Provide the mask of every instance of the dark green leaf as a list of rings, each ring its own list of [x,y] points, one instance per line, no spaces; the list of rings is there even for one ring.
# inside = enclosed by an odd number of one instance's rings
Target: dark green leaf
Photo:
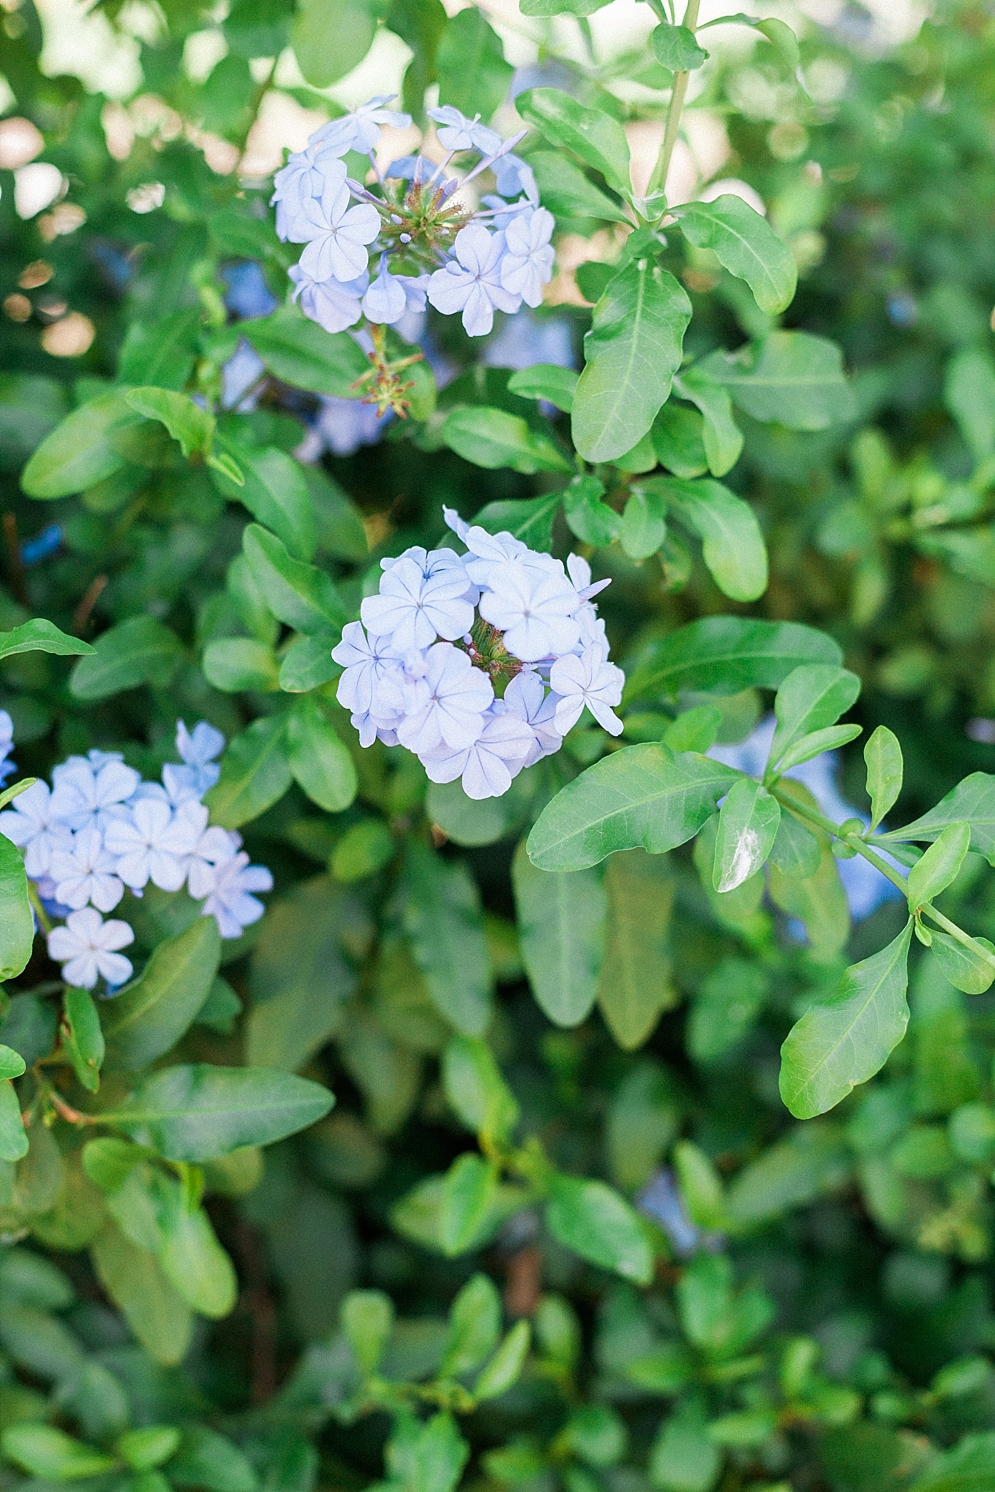
[[[806,664],[795,668],[781,683],[775,699],[775,713],[778,721],[770,751],[770,764],[775,766],[790,748],[804,736],[834,724],[838,717],[851,707],[860,692],[860,680],[855,674],[831,664]]]
[[[358,783],[355,765],[347,748],[315,699],[307,696],[296,703],[288,715],[286,728],[287,758],[292,775],[311,799],[327,812],[338,813],[349,807],[355,797]]]
[[[100,1079],[99,1075],[105,1054],[105,1040],[94,1000],[87,989],[68,988],[64,998],[64,1008],[66,1027],[66,1044],[78,1081],[91,1092],[98,1092]]]
[[[244,505],[260,523],[279,537],[295,559],[308,561],[313,557],[317,543],[316,528],[307,485],[301,468],[289,455],[275,447],[261,448],[244,447],[231,442],[220,441],[227,453],[235,461],[244,479],[240,486],[228,476],[212,467],[212,479],[225,496]]]
[[[572,218],[585,217],[630,224],[631,219],[622,206],[597,187],[569,157],[549,151],[539,151],[529,154],[528,163],[535,174],[543,204],[559,218]],[[609,0],[598,0],[599,5]]]
[[[86,701],[102,700],[149,682],[161,687],[169,682],[182,651],[180,641],[172,631],[151,616],[135,616],[108,629],[98,638],[91,654],[82,658],[73,668],[69,681],[71,692],[79,699]]]
[[[574,477],[563,493],[564,512],[567,524],[571,531],[584,542],[600,547],[606,546],[619,536],[621,528],[621,517],[610,507],[601,501],[605,491],[604,484],[596,477],[589,475]]]
[[[172,390],[151,386],[131,389],[125,396],[129,406],[147,419],[156,420],[165,426],[171,437],[179,443],[184,458],[196,454],[204,455],[210,451],[215,429],[215,418],[184,394]]]
[[[840,663],[843,657],[839,646],[830,636],[798,623],[762,621],[744,618],[715,616],[696,621],[649,645],[631,670],[626,691],[626,698],[656,698],[691,689],[719,694],[734,694],[748,687],[777,688],[793,668],[809,662]]]
[[[983,855],[992,863],[995,859],[995,775],[977,771],[961,781],[931,810],[905,827],[879,836],[882,840],[900,843],[910,841],[933,841],[951,824],[968,822],[971,829],[971,849]]]
[[[404,926],[434,1004],[457,1031],[468,1037],[482,1036],[492,1017],[490,965],[476,886],[463,863],[444,861],[415,839],[408,845],[407,892],[403,912]]]
[[[565,412],[570,412],[579,375],[573,369],[546,363],[539,363],[513,374],[508,381],[508,390],[512,393],[549,402]]]
[[[800,331],[775,331],[761,343],[743,348],[735,354],[714,353],[702,361],[702,370],[729,389],[733,399],[745,412],[761,422],[777,423],[794,430],[815,431],[850,420],[854,414],[853,396],[845,378],[839,349],[828,340]]]
[[[244,334],[267,367],[276,377],[294,386],[318,393],[340,397],[360,397],[351,387],[356,379],[369,370],[369,362],[361,349],[347,332],[330,335],[295,308],[282,308],[265,317],[254,319],[244,324]]]
[[[533,549],[547,551],[551,548],[553,524],[563,497],[562,491],[530,499],[518,499],[490,502],[475,516],[474,522],[492,533],[509,532]]]
[[[330,578],[317,567],[293,558],[279,538],[258,524],[249,524],[243,532],[243,551],[253,578],[273,615],[298,631],[307,634],[340,630],[348,619],[348,614]]]
[[[719,588],[734,600],[745,601],[757,599],[766,588],[768,576],[766,549],[760,529],[751,507],[719,482],[708,479],[685,483],[676,479],[658,479],[670,508],[702,541],[703,558]]]
[[[287,753],[285,715],[277,715],[257,719],[240,735],[230,741],[221,761],[221,775],[217,784],[205,797],[213,821],[227,828],[236,828],[260,815],[283,795],[291,783],[292,775]]]
[[[703,418],[702,437],[708,468],[715,477],[722,477],[734,466],[742,451],[744,437],[733,419],[731,399],[727,390],[694,365],[675,378],[675,390],[696,405]],[[699,471],[687,472],[673,468],[675,475],[682,477],[699,475]],[[660,414],[665,414],[668,406]]]
[[[33,914],[29,903],[27,881],[22,856],[13,843],[4,836],[0,836],[0,980],[14,978],[24,970],[31,956],[35,931]]]
[[[103,1029],[107,1044],[107,1067],[133,1072],[167,1053],[194,1022],[212,987],[220,959],[221,947],[216,920],[210,916],[200,916],[183,931],[157,945],[140,977],[123,989],[105,1009]]]
[[[507,467],[527,475],[542,471],[572,472],[572,464],[550,437],[532,430],[523,418],[505,410],[483,406],[465,406],[450,413],[442,426],[442,438],[451,449],[476,465],[492,469]]]
[[[604,950],[606,903],[601,874],[591,869],[568,874],[538,871],[529,860],[524,841],[517,847],[512,868],[512,876],[522,957],[535,998],[546,1015],[558,1026],[573,1027],[585,1019],[594,1003]]]

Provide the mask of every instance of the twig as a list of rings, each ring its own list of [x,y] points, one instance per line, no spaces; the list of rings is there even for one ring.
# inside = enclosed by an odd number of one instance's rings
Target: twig
[[[21,555],[16,516],[13,512],[5,512],[2,519],[4,539],[7,553],[8,573],[12,593],[17,601],[26,606],[30,605]]]
[[[103,591],[108,584],[109,578],[106,574],[100,574],[92,581],[80,601],[73,615],[73,632],[77,637],[81,637],[89,621],[93,610]]]

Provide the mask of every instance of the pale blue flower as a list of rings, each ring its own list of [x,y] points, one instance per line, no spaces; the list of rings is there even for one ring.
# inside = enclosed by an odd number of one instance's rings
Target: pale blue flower
[[[579,626],[575,618],[580,602],[575,588],[561,569],[533,568],[516,559],[490,566],[486,589],[478,603],[481,616],[504,634],[504,648],[515,657],[530,662],[573,651],[580,639]]]
[[[409,114],[384,108],[396,95],[375,96],[365,104],[321,127],[311,138],[336,156],[341,156],[352,150],[366,155],[374,148],[381,136],[380,126],[384,124],[400,128],[410,126],[412,118]]]
[[[398,741],[420,755],[435,751],[444,746],[453,751],[469,747],[479,738],[484,726],[483,716],[493,698],[493,689],[489,679],[481,670],[474,668],[468,655],[447,642],[438,642],[429,648],[425,660],[426,668],[424,676],[410,685],[408,712],[397,727]]]
[[[553,216],[547,209],[541,207],[518,212],[505,229],[505,253],[501,261],[500,275],[502,287],[513,294],[520,295],[526,304],[534,308],[542,303],[542,286],[550,281],[555,254],[550,242],[555,223]]]
[[[104,922],[98,911],[88,907],[70,913],[64,926],[54,928],[47,938],[48,953],[52,959],[63,964],[63,977],[70,986],[92,989],[101,976],[109,986],[119,986],[132,977],[133,969],[131,961],[117,951],[135,941],[133,930],[127,923],[117,919]]]
[[[624,726],[611,707],[620,704],[625,677],[621,669],[607,660],[604,649],[596,644],[587,647],[581,656],[571,654],[557,658],[550,671],[550,687],[561,697],[555,711],[555,726],[564,735],[575,725],[586,707],[601,727],[613,735],[621,735]]]
[[[359,321],[363,313],[361,299],[368,286],[369,278],[366,271],[354,280],[343,283],[331,278],[318,282],[312,279],[299,264],[288,269],[288,275],[295,284],[293,299],[298,300],[305,315],[331,334],[344,330]]]
[[[300,261],[300,269],[312,280],[319,283],[333,278],[343,283],[351,282],[366,271],[369,259],[367,246],[376,238],[380,228],[380,218],[376,208],[370,203],[348,206],[351,199],[347,188],[338,189],[334,182],[330,182],[320,200],[311,202],[305,215],[311,230]]]
[[[473,606],[465,598],[470,582],[463,567],[445,569],[426,577],[419,564],[409,559],[402,559],[383,574],[378,595],[365,598],[361,604],[361,617],[368,630],[378,636],[389,635],[393,647],[399,651],[429,646],[438,637],[451,640],[466,634],[473,621]]]
[[[428,288],[428,298],[432,305],[443,314],[462,312],[463,327],[470,336],[485,336],[492,329],[494,309],[512,313],[521,306],[521,297],[507,290],[501,283],[501,261],[505,251],[505,238],[502,232],[491,234],[481,225],[471,224],[456,235],[453,259],[431,275]]]
[[[453,106],[441,106],[427,111],[430,118],[443,127],[437,130],[439,140],[446,150],[453,152],[475,149],[488,156],[499,150],[503,142],[501,136],[479,122],[479,115],[470,120]]]
[[[272,200],[277,202],[278,233],[281,238],[296,243],[307,243],[323,231],[324,218],[337,203],[349,204],[350,194],[346,182],[347,171],[344,162],[309,144],[308,149],[290,161],[274,179],[278,189]],[[325,157],[321,165],[314,164],[312,159]]]
[[[461,776],[464,791],[469,798],[480,800],[503,795],[509,789],[512,780],[526,765],[535,744],[535,734],[522,719],[513,713],[496,711],[497,700],[483,717],[483,728],[475,741],[466,747],[453,750],[444,746],[421,757],[430,781],[441,783],[450,782]]]

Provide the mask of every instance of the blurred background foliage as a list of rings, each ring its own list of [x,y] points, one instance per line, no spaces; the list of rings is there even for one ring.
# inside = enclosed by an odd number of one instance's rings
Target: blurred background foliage
[[[0,1411],[7,1486],[75,1480],[152,1492],[169,1483],[221,1492],[454,1488],[637,1492],[984,1490],[995,1486],[995,1308],[991,1260],[995,1004],[914,973],[911,1029],[886,1072],[822,1121],[793,1122],[777,1097],[778,1045],[801,1008],[899,925],[889,902],[852,926],[833,878],[816,906],[717,903],[688,854],[615,856],[603,882],[610,922],[601,970],[580,946],[577,977],[595,981],[601,1009],[572,1031],[546,1020],[525,979],[541,925],[515,845],[562,775],[480,806],[428,784],[413,757],[359,747],[319,677],[320,713],[354,755],[359,796],[332,815],[286,775],[230,820],[277,878],[267,917],[225,952],[224,989],[175,1049],[185,1061],[263,1062],[325,1081],[338,1096],[333,1114],[299,1137],[206,1171],[207,1210],[239,1273],[239,1301],[226,1320],[200,1320],[178,1366],[169,1324],[110,1303],[84,1253],[91,1193],[62,1129],[63,1170],[36,1154],[20,1177],[0,1262]],[[191,0],[99,5],[86,32],[72,10],[4,0],[0,45],[0,302],[1,628],[41,615],[92,641],[142,617],[144,651],[105,644],[107,671],[89,688],[59,659],[34,653],[3,662],[0,703],[13,717],[21,771],[43,773],[68,752],[107,746],[151,774],[168,755],[175,718],[207,718],[232,737],[283,708],[281,633],[240,559],[247,514],[157,427],[116,433],[107,475],[46,503],[20,489],[22,466],[67,412],[120,382],[195,389],[222,404],[225,449],[268,466],[275,494],[307,487],[316,558],[353,612],[379,556],[437,537],[441,502],[463,513],[556,490],[563,478],[471,464],[444,443],[443,416],[463,404],[496,404],[548,432],[545,414],[507,388],[509,371],[537,362],[576,363],[601,272],[623,249],[613,227],[557,210],[559,270],[544,308],[500,323],[482,348],[439,317],[416,329],[440,384],[423,377],[410,421],[381,422],[348,395],[355,370],[301,347],[253,350],[251,322],[284,300],[290,253],[271,231],[268,176],[322,118],[396,87],[420,123],[426,93],[512,128],[515,93],[541,82],[565,89],[626,123],[635,161],[659,140],[669,78],[648,53],[649,8],[542,5],[445,11],[436,0],[236,0],[226,15]],[[761,204],[799,263],[799,293],[780,323],[839,343],[854,391],[848,416],[809,433],[741,417],[747,443],[727,482],[754,507],[771,554],[770,588],[750,608],[730,602],[682,545],[636,562],[615,542],[597,560],[615,582],[602,601],[616,658],[633,660],[646,640],[700,617],[729,611],[825,628],[865,683],[858,718],[895,729],[906,753],[906,817],[995,759],[995,379],[990,320],[995,302],[995,18],[983,0],[949,0],[924,14],[827,2],[773,7],[801,38],[801,83],[762,37],[719,28],[691,100],[671,190],[683,201],[719,178]],[[641,1202],[660,1261],[650,1289],[603,1268],[521,1187],[505,1186],[473,1233],[446,1239],[438,1181],[509,1102],[562,1175],[605,1180]],[[696,308],[687,349],[696,356],[767,334],[772,324],[708,252],[687,249],[678,269]],[[945,903],[995,939],[995,894],[973,855]],[[494,1006],[487,1057],[460,1055],[446,1012],[467,998]],[[747,736],[764,705],[755,691],[721,701],[725,742]],[[45,1010],[42,959],[10,990],[18,1016]],[[843,797],[864,808],[857,747],[840,768]],[[651,700],[626,720],[630,740],[667,725]],[[601,750],[596,731],[572,737],[570,774]],[[145,947],[170,929],[150,892]]]

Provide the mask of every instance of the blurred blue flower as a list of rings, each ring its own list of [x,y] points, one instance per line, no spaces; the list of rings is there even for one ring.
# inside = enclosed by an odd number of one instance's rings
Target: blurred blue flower
[[[224,303],[230,311],[241,319],[252,319],[268,315],[276,308],[278,301],[266,284],[261,266],[255,260],[246,260],[224,266],[220,276],[228,287]]]
[[[58,552],[63,540],[63,526],[57,522],[48,525],[37,534],[21,543],[20,552],[22,564],[26,567],[33,567]]]

